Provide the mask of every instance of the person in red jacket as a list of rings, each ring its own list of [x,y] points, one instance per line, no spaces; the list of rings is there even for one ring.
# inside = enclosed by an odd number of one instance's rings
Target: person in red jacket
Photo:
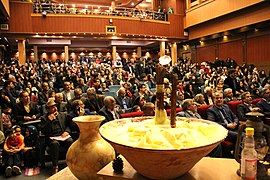
[[[23,148],[24,150],[24,144],[23,139],[19,136],[17,136],[15,130],[12,128],[11,128],[6,131],[7,137],[5,141],[4,148],[4,152],[5,152],[7,156],[6,167],[7,165],[5,172],[6,176],[9,177],[12,175],[12,171],[15,175],[19,175],[21,174],[20,163],[21,165],[20,153]]]

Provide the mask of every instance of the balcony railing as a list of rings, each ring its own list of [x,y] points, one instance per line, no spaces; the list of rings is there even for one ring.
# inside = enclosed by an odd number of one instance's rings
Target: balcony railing
[[[164,12],[160,12],[148,10],[141,10],[137,8],[129,8],[117,7],[113,8],[109,6],[97,6],[93,5],[69,4],[56,4],[49,1],[36,1],[38,2],[33,2],[33,12],[36,13],[40,13],[61,14],[70,14],[91,15],[96,15],[113,16],[128,17],[144,19],[150,19],[154,20],[167,21],[167,14]]]

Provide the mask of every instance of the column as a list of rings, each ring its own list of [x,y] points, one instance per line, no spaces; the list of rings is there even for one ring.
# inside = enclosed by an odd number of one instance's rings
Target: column
[[[116,59],[116,46],[112,46],[112,53],[113,61],[117,60]]]
[[[137,47],[137,57],[141,57],[142,55],[141,49],[142,51],[141,47]]]
[[[172,65],[178,64],[177,63],[177,44],[175,43],[173,43],[171,47],[171,51]]]
[[[38,62],[38,48],[35,44],[34,49],[34,62]]]
[[[64,46],[65,56],[65,62],[68,62],[69,58],[69,51],[68,53],[69,49],[68,46]]]
[[[19,65],[22,65],[26,63],[26,55],[25,44],[25,40],[18,40],[18,45],[19,59]]]
[[[165,41],[161,41],[163,42],[160,42],[160,57],[165,55]]]

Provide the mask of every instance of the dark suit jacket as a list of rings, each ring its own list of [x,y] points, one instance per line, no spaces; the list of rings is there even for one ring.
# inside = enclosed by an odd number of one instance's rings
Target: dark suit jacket
[[[236,91],[238,88],[238,83],[236,79],[235,78],[231,78],[230,76],[228,77],[224,80],[225,89],[227,87],[232,89],[234,96],[236,95]],[[237,86],[234,86],[234,82],[235,80],[235,85]]]
[[[66,132],[70,133],[70,129],[68,125],[68,123],[66,119],[66,114],[59,112],[57,116],[56,115],[56,119],[52,121],[48,119],[48,114],[45,114],[45,115],[41,117],[41,130],[42,132],[45,136],[47,138],[54,136],[60,135],[62,134],[55,134],[55,132],[53,132],[53,121],[59,121],[61,127],[62,133]]]
[[[264,99],[260,100],[257,104],[257,105],[261,110],[267,117],[270,117],[270,104]]]
[[[215,104],[214,106],[213,106],[209,108],[208,107],[207,114],[207,119],[218,123],[225,127],[226,129],[227,127],[227,125],[224,120],[219,110]],[[231,121],[227,123],[234,122],[238,124],[238,119],[235,114],[231,111],[228,105],[224,104],[223,104],[221,108],[223,109],[228,116],[229,119],[227,120]]]
[[[101,124],[101,125],[107,122],[114,120],[113,114],[109,111],[108,110],[105,106],[103,106],[98,113],[100,115],[104,116],[106,118]],[[114,112],[117,120],[118,118],[119,120],[120,116],[117,110],[115,109],[114,108]]]
[[[104,97],[105,97],[104,95],[100,95],[96,94],[95,97],[95,99],[93,100],[87,98],[83,101],[85,105],[85,109],[89,109],[90,112],[97,111],[95,112],[99,112],[99,111],[104,105]]]
[[[3,102],[1,102],[3,107],[2,107],[3,109],[8,108],[14,109],[16,105],[16,97],[11,93],[13,92],[6,90],[8,89],[3,89],[3,90],[2,94],[8,97],[10,101],[11,102],[9,102],[4,99],[3,98]]]
[[[45,92],[39,92],[38,99],[39,99],[39,103],[38,101],[39,105],[41,105],[46,104],[48,101],[48,97],[47,97]]]
[[[121,109],[124,109],[123,103],[122,99],[124,99],[118,95],[115,99],[116,100],[116,104],[120,105]],[[132,108],[132,102],[131,98],[127,97],[125,97],[125,103],[126,101],[127,108]]]
[[[20,102],[16,104],[15,110],[14,115],[15,113],[15,118],[17,122],[17,123],[21,124],[25,122],[24,120],[24,116],[30,116],[30,117],[34,115],[36,115],[37,119],[41,116],[38,106],[34,102],[30,102],[30,111],[29,113],[27,112],[26,111],[23,104]]]
[[[124,70],[130,73],[134,73],[135,73],[133,66],[130,66],[132,70],[132,72],[130,70],[129,66],[127,65],[126,64],[123,68]]]
[[[179,117],[196,118],[201,119],[202,119],[200,115],[197,113],[193,114],[187,111],[182,111],[180,112],[179,112],[175,115]]]
[[[63,102],[59,103],[56,103],[56,106],[59,112],[67,112],[67,102]]]
[[[242,102],[242,103],[237,106],[237,115],[240,121],[245,121],[247,120],[246,113],[251,112],[251,111],[248,105]]]

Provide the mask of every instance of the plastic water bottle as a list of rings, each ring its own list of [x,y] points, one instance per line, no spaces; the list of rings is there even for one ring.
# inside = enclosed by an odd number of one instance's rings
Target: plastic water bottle
[[[241,178],[245,180],[256,180],[257,174],[257,153],[255,149],[254,133],[254,129],[252,128],[246,128],[246,136],[244,140],[244,147],[241,154]]]

